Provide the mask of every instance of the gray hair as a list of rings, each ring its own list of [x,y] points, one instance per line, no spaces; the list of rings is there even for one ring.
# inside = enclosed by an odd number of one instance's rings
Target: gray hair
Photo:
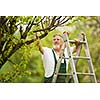
[[[58,36],[60,36],[63,40],[63,36],[60,34],[54,34],[53,37]]]
[[[53,38],[57,36],[61,37],[61,38],[64,43],[64,39],[62,35],[60,34],[55,34],[54,33]]]

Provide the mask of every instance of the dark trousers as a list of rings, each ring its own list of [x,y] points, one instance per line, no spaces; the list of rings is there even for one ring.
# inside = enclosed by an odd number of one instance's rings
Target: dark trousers
[[[56,82],[57,83],[65,83],[66,81],[66,77],[67,76],[63,75],[64,76],[58,75]],[[52,80],[53,76],[52,76],[48,78],[45,77],[44,79],[44,83],[52,83]]]

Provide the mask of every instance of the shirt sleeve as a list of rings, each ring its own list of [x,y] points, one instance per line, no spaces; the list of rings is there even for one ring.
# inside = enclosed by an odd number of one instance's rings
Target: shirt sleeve
[[[75,47],[71,47],[70,49],[73,54],[74,48]]]

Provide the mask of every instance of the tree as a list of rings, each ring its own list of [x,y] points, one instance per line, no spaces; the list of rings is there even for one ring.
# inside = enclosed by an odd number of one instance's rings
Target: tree
[[[0,69],[0,82],[41,82],[43,74],[42,66],[42,62],[40,60],[38,52],[35,45],[36,36],[43,40],[42,42],[44,46],[51,46],[49,42],[51,42],[51,38],[54,32],[59,32],[65,30],[69,31],[71,33],[69,37],[69,38],[73,38],[72,39],[77,36],[77,33],[85,32],[88,40],[90,51],[97,78],[98,82],[100,82],[100,78],[99,63],[100,58],[98,54],[100,53],[100,48],[99,44],[100,38],[100,17],[94,16],[77,16],[73,17],[69,16],[1,16],[0,19]],[[62,26],[71,27],[69,28],[60,27],[61,29],[62,30],[58,30],[59,28],[57,29],[58,26]],[[80,62],[79,65],[80,66],[86,66],[86,63]],[[82,82],[83,82],[88,79],[86,78],[88,77],[81,78]],[[87,71],[87,69],[80,68],[78,69],[83,71],[83,70]],[[47,37],[44,39],[42,38]]]
[[[100,42],[99,44],[100,40],[100,16],[79,16],[74,18],[76,18],[76,21],[70,25],[69,26],[72,26],[70,27],[74,29],[71,30],[72,35],[71,36],[72,38],[78,34],[76,33],[80,34],[78,33],[84,32],[86,35],[88,41],[90,53],[93,63],[96,76],[98,82],[100,82],[100,66],[99,68],[100,62],[99,63],[100,59],[100,55],[99,57],[100,51]],[[84,66],[84,71],[87,71],[87,69],[85,69],[85,66],[87,66],[86,63],[85,64],[82,60],[79,64],[78,70],[79,69],[80,71],[80,69],[83,71],[83,67],[82,69],[80,67],[80,66]],[[90,79],[87,77],[85,77],[80,79],[83,81],[84,80]],[[83,51],[82,54],[84,53]],[[67,25],[68,27],[68,23]]]
[[[73,18],[74,17],[64,16],[65,17],[61,16],[1,16],[0,19],[0,67],[1,69],[3,65],[8,61],[11,61],[9,60],[12,55],[20,48],[24,45],[28,45],[32,43],[36,40],[36,36],[37,36],[41,39],[45,37],[49,32],[53,30],[57,27],[62,25]],[[33,37],[30,37],[31,36]]]

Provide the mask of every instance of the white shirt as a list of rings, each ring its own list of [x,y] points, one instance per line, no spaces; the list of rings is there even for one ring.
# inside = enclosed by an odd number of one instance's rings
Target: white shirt
[[[54,71],[55,63],[54,56],[52,50],[52,48],[43,47],[44,51],[44,54],[42,56],[43,64],[45,72],[45,77],[49,77],[53,75]],[[65,57],[68,57],[67,48],[65,48],[64,55],[65,53]],[[70,60],[66,59],[66,71],[68,68],[68,61]],[[57,61],[59,58],[55,52],[56,57]],[[71,47],[71,51],[73,51],[73,47]],[[62,64],[64,61],[65,60],[62,60]]]

